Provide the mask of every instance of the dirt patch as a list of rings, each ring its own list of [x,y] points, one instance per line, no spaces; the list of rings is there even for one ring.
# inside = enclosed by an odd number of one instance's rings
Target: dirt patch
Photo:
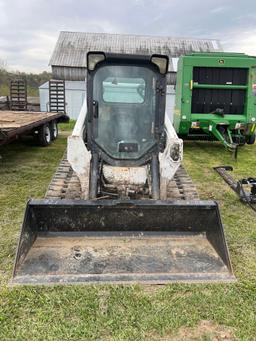
[[[181,327],[177,333],[171,335],[167,335],[163,337],[152,336],[152,340],[171,341],[238,341],[231,329],[227,327],[218,325],[210,321],[203,320],[197,326],[192,328],[188,327]]]
[[[201,321],[197,327],[192,328],[188,328],[182,327],[175,336],[171,337],[173,341],[196,340],[200,340],[204,341],[208,340],[215,341],[219,341],[223,340],[228,341],[236,341],[237,339],[234,335],[230,328],[224,327],[226,326],[221,326],[217,325],[210,321]]]
[[[141,285],[141,287],[144,293],[150,295],[152,294],[153,295],[157,293],[161,290],[165,288],[165,285],[160,285],[162,284],[157,285],[153,285],[147,284],[145,285]]]

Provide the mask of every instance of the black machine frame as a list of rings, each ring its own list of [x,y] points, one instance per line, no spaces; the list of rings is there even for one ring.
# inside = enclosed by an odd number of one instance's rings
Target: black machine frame
[[[87,81],[87,103],[88,113],[86,125],[86,134],[85,132],[87,147],[92,152],[90,179],[90,197],[93,198],[97,196],[98,188],[99,166],[100,160],[110,165],[123,167],[128,166],[140,166],[150,163],[151,171],[151,177],[152,195],[154,199],[159,199],[160,193],[159,166],[158,155],[161,144],[162,145],[165,138],[164,125],[165,118],[166,92],[166,76],[168,69],[169,58],[164,55],[139,55],[121,54],[98,52],[100,51],[92,52],[87,53],[87,67],[89,64],[90,55],[94,54],[103,55],[104,59],[97,63],[92,71],[88,66]],[[96,74],[99,69],[105,66],[116,66],[143,66],[153,71],[156,76],[156,96],[155,119],[155,131],[154,129],[155,144],[140,157],[136,159],[119,159],[111,156],[96,143],[93,131],[93,124],[95,119],[97,119],[97,103],[94,99],[93,81]],[[152,61],[153,57],[166,59],[166,68],[165,72],[161,72],[160,68]]]
[[[256,210],[256,178],[251,177],[247,178],[244,178],[237,181],[227,172],[232,171],[233,171],[233,167],[229,166],[220,166],[212,168],[224,179],[224,180],[230,187],[238,196],[243,203],[247,203],[255,212]],[[248,185],[250,187],[250,191],[246,191],[244,188],[244,185]]]
[[[146,163],[151,157],[152,153],[158,153],[158,144],[164,129],[165,104],[166,84],[166,74],[161,74],[157,66],[151,62],[152,57],[159,55],[150,56],[122,54],[108,53],[104,53],[105,57],[104,61],[98,62],[94,70],[88,70],[87,79],[87,105],[88,109],[87,128],[87,145],[90,151],[100,154],[104,161],[109,164],[119,166],[139,166]],[[155,121],[155,135],[156,143],[151,150],[138,159],[132,159],[121,160],[108,155],[106,151],[99,147],[95,140],[92,127],[93,120],[97,119],[95,116],[95,110],[97,110],[97,104],[94,100],[93,82],[95,75],[99,69],[105,66],[110,66],[108,65],[133,66],[143,66],[152,70],[157,75],[157,89]],[[102,53],[104,52],[89,52],[88,55],[98,53]],[[160,56],[164,58],[169,58],[166,56]]]

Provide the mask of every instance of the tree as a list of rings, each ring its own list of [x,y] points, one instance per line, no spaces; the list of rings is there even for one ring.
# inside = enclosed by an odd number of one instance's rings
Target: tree
[[[6,70],[7,69],[7,65],[8,65],[6,60],[0,58],[0,70]]]

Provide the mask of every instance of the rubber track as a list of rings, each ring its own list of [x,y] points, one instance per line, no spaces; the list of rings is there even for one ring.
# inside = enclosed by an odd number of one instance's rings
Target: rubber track
[[[66,158],[66,152],[63,158],[60,163],[51,181],[46,193],[45,198],[56,199],[77,199],[77,200],[81,199],[81,189],[79,179],[73,171],[69,163]]]
[[[73,171],[69,163],[66,158],[66,154],[65,154],[56,171],[47,190],[45,197],[51,199],[73,199],[77,200],[81,199],[81,189],[79,179]],[[196,188],[183,166],[181,166],[176,173],[173,180],[169,182],[168,186],[167,195],[167,200],[198,200],[199,198]]]

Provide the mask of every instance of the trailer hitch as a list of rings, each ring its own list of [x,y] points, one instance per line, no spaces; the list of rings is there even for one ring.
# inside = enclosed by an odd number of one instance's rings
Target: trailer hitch
[[[216,124],[215,122],[211,121],[210,127],[212,128],[208,130],[214,135],[216,139],[222,143],[227,150],[231,152],[233,157],[235,160],[237,159],[239,143],[235,143],[233,140],[231,132],[228,127],[228,124]],[[216,109],[214,112],[216,114],[221,114],[222,112]]]
[[[233,171],[233,167],[229,166],[220,166],[212,168],[224,179],[224,180],[230,187],[239,197],[240,199],[243,203],[247,203],[255,212],[256,210],[256,178],[250,177],[241,179],[237,181],[227,172],[232,171]],[[244,187],[246,185],[250,186],[250,191],[246,191]]]

